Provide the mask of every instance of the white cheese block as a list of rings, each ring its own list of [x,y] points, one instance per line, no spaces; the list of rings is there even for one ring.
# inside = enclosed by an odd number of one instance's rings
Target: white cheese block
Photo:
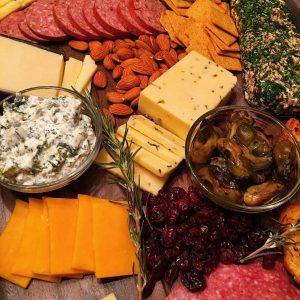
[[[7,3],[0,8],[0,20],[4,19],[5,17],[18,10],[22,7],[20,3],[16,1],[11,1]]]
[[[14,1],[12,0],[0,0],[0,8],[7,4],[8,3]]]
[[[131,146],[131,152],[135,152],[139,149],[137,153],[134,158],[134,161],[144,168],[148,170],[157,176],[162,177],[168,176],[176,167],[176,165],[173,165],[157,156],[148,151],[147,150],[132,143]],[[121,141],[122,141],[122,137],[117,135],[117,138]]]
[[[237,81],[236,77],[225,69],[219,66],[212,61],[201,55],[195,51],[191,51],[188,55],[181,60],[161,76],[141,92],[138,108],[140,112],[151,117],[157,123],[175,134],[182,139],[185,140],[188,132],[192,124],[202,115],[208,111],[227,101]]]
[[[116,295],[115,297],[114,293],[112,293],[108,295],[101,299],[102,300],[117,300]]]
[[[168,179],[168,176],[164,177],[159,177],[155,175],[146,169],[140,166],[139,164],[135,163],[135,181],[136,183],[140,182],[140,187],[141,189],[150,193],[154,195],[157,195],[159,191],[164,185]],[[111,163],[113,160],[105,150],[106,149],[102,149],[96,158],[95,163],[98,164],[104,164]],[[108,169],[107,171],[119,177],[123,178],[122,174],[118,168],[111,168],[113,169]]]
[[[65,64],[65,69],[63,78],[62,87],[73,90],[72,89],[72,87],[76,87],[75,86],[83,65],[82,61],[72,58],[70,58]],[[60,95],[66,94],[64,92],[60,92]]]
[[[64,67],[64,60],[62,55],[52,52],[24,43],[4,37],[0,37],[0,89],[10,92],[16,92],[28,88],[38,86],[61,86]],[[56,92],[48,90],[47,94],[44,94],[40,96],[54,96]]]
[[[97,69],[97,65],[96,64],[89,55],[86,55],[84,60],[83,63],[81,71],[78,77],[75,85],[74,88],[80,93],[84,92],[84,91],[88,86],[88,85],[92,79],[93,76]]]
[[[182,160],[182,158],[181,158],[165,147],[159,143],[158,143],[152,139],[144,135],[138,131],[130,127],[127,127],[128,131],[127,132],[127,140],[132,141],[132,142],[146,150],[173,165],[179,165],[179,164]],[[123,137],[125,133],[126,124],[123,125],[118,127],[117,132],[119,135]]]
[[[184,159],[185,157],[185,142],[181,139],[176,136],[169,131],[156,124],[148,119],[141,115],[134,115],[129,118],[127,124],[128,126],[138,131],[144,135],[150,138],[156,142],[159,143],[171,151],[175,154]]]

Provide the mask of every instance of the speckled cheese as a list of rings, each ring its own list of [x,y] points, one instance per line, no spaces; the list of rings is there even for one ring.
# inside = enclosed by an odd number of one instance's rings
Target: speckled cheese
[[[208,111],[227,101],[230,94],[237,81],[236,77],[228,71],[195,51],[191,51],[188,55],[176,64],[141,92],[138,108],[140,112],[152,118],[158,124],[172,132],[185,141],[189,129],[194,122],[202,115]]]

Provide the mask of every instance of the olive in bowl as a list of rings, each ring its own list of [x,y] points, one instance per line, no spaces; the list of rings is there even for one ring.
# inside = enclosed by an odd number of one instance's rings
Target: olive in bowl
[[[247,107],[237,106],[226,106],[209,111],[198,119],[193,125],[188,134],[186,142],[186,161],[193,178],[200,189],[210,200],[226,208],[237,211],[253,213],[268,211],[281,205],[290,199],[298,191],[300,184],[299,176],[300,168],[300,154],[297,142],[289,130],[278,120],[268,113]],[[287,139],[279,139],[279,135],[283,130],[286,134]]]

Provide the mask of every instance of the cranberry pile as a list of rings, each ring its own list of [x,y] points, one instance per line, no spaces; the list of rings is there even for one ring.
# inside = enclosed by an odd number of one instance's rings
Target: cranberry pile
[[[270,232],[259,227],[255,216],[231,212],[218,207],[203,197],[199,196],[193,187],[189,187],[187,193],[183,188],[175,187],[166,190],[161,190],[157,197],[144,192],[143,197],[143,203],[146,208],[148,222],[144,222],[145,226],[143,231],[144,257],[146,264],[148,283],[144,290],[144,297],[150,295],[157,281],[163,279],[170,289],[179,275],[181,280],[189,290],[194,292],[203,290],[206,286],[205,276],[209,274],[221,263],[228,264],[237,263],[241,259],[264,244]],[[267,268],[271,268],[274,260],[266,257],[263,264]]]

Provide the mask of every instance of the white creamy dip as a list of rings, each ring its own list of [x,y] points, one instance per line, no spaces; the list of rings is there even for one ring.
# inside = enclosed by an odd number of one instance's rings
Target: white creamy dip
[[[84,162],[95,146],[96,138],[92,125],[91,118],[83,113],[83,106],[81,100],[64,96],[49,98],[42,98],[35,96],[26,97],[17,95],[13,103],[6,102],[3,107],[3,114],[0,118],[0,177],[4,180],[13,183],[28,185],[38,184],[50,182],[61,178],[71,173]]]

